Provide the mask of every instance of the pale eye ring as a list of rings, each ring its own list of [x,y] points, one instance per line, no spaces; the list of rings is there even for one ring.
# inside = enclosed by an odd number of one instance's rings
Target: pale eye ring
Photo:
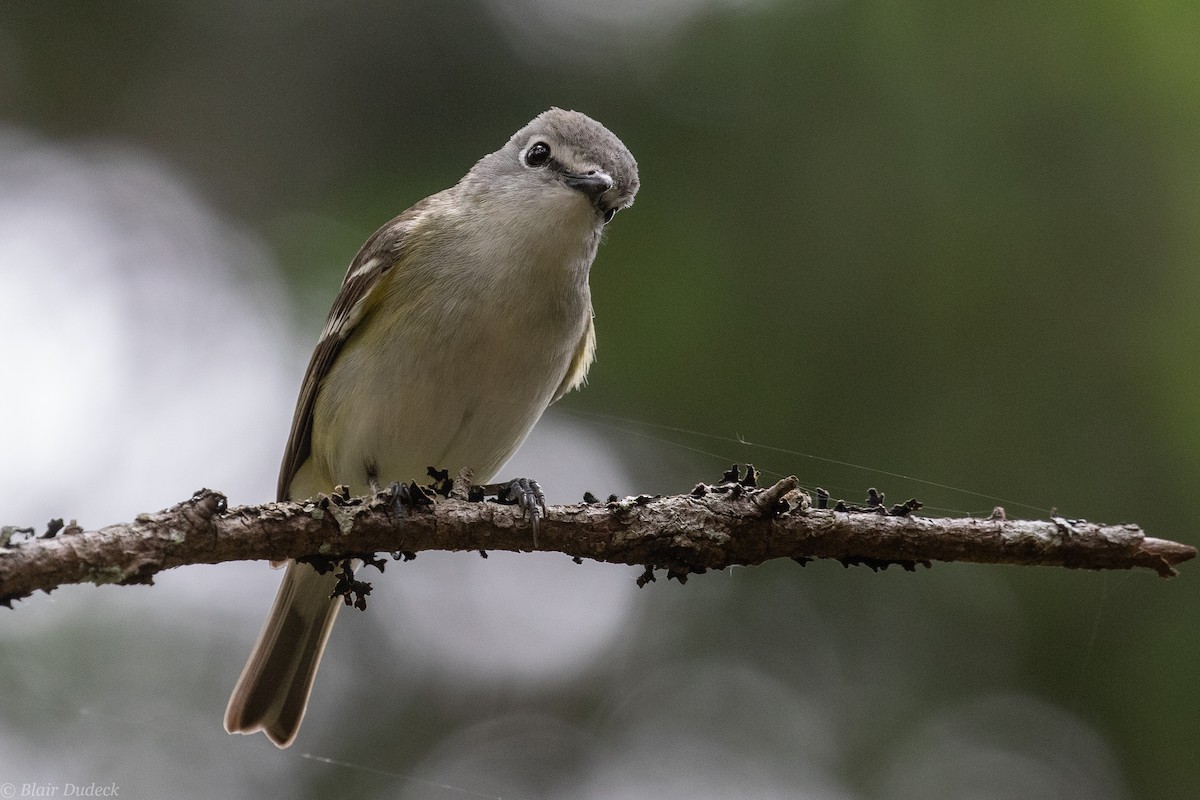
[[[539,141],[530,146],[525,155],[525,162],[529,167],[534,168],[540,167],[546,164],[550,158],[551,152],[549,146],[544,142]]]
[[[606,224],[612,220],[617,212],[617,208],[610,208],[605,211],[603,217],[604,223]]]

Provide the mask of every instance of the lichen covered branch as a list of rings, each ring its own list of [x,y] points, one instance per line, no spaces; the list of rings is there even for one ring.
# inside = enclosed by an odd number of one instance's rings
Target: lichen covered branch
[[[659,568],[676,578],[733,565],[754,565],[782,557],[804,562],[821,557],[878,568],[894,564],[910,569],[936,561],[1100,569],[1146,568],[1170,577],[1178,564],[1196,556],[1195,547],[1146,536],[1136,524],[1107,525],[1078,520],[1007,520],[999,510],[989,518],[933,518],[914,515],[912,506],[850,510],[814,508],[792,477],[760,490],[733,479],[714,486],[699,485],[689,494],[664,497],[644,496],[548,507],[540,521],[536,549],[527,510],[494,502],[465,500],[460,486],[449,498],[416,504],[399,514],[392,494],[360,498],[337,494],[306,502],[228,507],[224,496],[208,489],[169,509],[88,533],[73,525],[45,538],[13,536],[0,549],[0,603],[8,604],[35,591],[76,583],[149,583],[158,571],[191,564],[386,553],[409,555],[428,550],[468,551],[553,551],[579,558],[645,567],[644,582]]]

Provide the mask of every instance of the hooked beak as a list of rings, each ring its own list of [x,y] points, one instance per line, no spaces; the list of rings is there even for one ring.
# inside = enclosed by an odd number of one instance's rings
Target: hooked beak
[[[563,173],[563,180],[568,186],[585,194],[593,203],[597,202],[603,194],[613,187],[614,181],[608,174],[601,170],[592,170],[585,174],[571,173]]]

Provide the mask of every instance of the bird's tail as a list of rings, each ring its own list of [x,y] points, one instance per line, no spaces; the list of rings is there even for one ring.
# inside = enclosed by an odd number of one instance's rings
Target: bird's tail
[[[308,565],[289,561],[271,612],[254,649],[237,682],[226,709],[224,724],[227,732],[249,734],[262,730],[280,749],[289,746],[298,732],[319,663],[338,611],[343,602],[340,598],[330,599],[338,578],[331,572],[321,575]]]

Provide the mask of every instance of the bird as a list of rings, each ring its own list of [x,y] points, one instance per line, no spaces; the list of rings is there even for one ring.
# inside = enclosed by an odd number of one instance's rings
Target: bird
[[[607,222],[632,203],[640,185],[636,160],[621,139],[583,112],[552,108],[534,117],[499,149],[479,159],[456,185],[417,202],[372,234],[351,261],[305,372],[279,474],[276,499],[300,501],[345,484],[356,495],[425,477],[429,465],[453,471],[466,467],[487,482],[508,460],[549,405],[583,383],[596,351],[589,274]],[[343,598],[333,597],[337,577],[289,560],[273,606],[228,702],[223,724],[229,733],[262,732],[280,749],[291,745],[300,729],[317,669]]]

